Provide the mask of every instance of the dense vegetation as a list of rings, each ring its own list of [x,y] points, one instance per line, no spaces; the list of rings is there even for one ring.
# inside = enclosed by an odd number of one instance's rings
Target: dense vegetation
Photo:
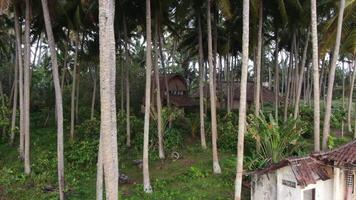
[[[356,138],[356,115],[353,91],[356,74],[355,65],[355,0],[298,0],[294,1],[274,0],[249,0],[237,1],[223,0],[167,1],[149,0],[116,1],[110,0],[54,0],[0,0],[0,199],[106,199],[139,199],[190,199],[250,199],[250,172],[280,161],[287,157],[307,155],[314,151],[326,151]],[[168,87],[167,77],[173,75],[183,77],[187,91]],[[193,99],[190,106],[176,105],[173,98],[184,95]]]

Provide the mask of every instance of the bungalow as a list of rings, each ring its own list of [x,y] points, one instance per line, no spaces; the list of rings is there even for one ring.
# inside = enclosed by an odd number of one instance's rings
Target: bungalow
[[[313,154],[309,156],[296,158],[290,158],[283,160],[278,163],[256,171],[252,173],[251,182],[251,200],[356,200],[356,188],[355,184],[356,178],[356,140],[333,150],[329,151],[325,153]]]

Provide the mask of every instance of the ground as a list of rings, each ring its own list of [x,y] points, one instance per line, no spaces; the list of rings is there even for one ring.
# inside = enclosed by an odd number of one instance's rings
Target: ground
[[[131,182],[128,184],[120,184],[120,191],[121,199],[139,200],[144,199],[161,200],[159,199],[170,200],[193,200],[205,199],[217,200],[230,199],[233,197],[235,172],[235,154],[220,152],[220,158],[222,169],[222,174],[218,175],[212,175],[212,163],[210,150],[203,151],[198,145],[191,144],[186,146],[184,150],[180,150],[182,158],[176,161],[171,158],[161,161],[153,156],[150,162],[150,174],[154,193],[149,195],[142,193],[142,170],[133,164],[131,160],[140,159],[140,155],[132,152],[138,152],[133,150],[121,153],[120,158],[120,171],[129,176]],[[31,143],[31,151],[32,171],[31,176],[27,177],[23,174],[23,168],[22,163],[18,158],[17,148],[0,142],[0,200],[42,200],[58,199],[57,193],[56,164],[56,138],[55,129],[43,128],[41,129],[32,130]],[[65,149],[66,167],[65,171],[67,184],[66,194],[68,199],[73,200],[86,200],[95,199],[96,169],[96,155],[92,156],[88,152],[96,152],[96,145],[92,147],[90,143],[85,141],[78,145],[67,144]],[[245,189],[244,194],[247,200],[249,197],[249,191]],[[83,152],[77,155],[76,152]]]

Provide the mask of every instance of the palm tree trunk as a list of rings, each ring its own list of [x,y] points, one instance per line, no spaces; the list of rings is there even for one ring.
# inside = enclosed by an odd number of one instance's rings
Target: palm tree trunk
[[[102,144],[103,146],[102,135],[102,131],[100,130],[99,148],[98,153],[97,169],[96,180],[96,200],[103,200],[103,196],[104,186],[103,181],[104,183],[103,177],[104,179],[103,175],[104,171],[103,173],[103,149]]]
[[[202,35],[201,18],[199,13],[198,20],[198,27],[199,51],[199,101],[200,125],[200,129],[201,145],[203,149],[206,149],[207,145],[206,147],[205,129],[205,125],[204,102],[204,63],[203,58],[204,60],[203,52]]]
[[[79,96],[80,88],[80,66],[78,65],[77,73],[76,86],[75,104],[75,123],[78,123],[79,119],[79,100],[80,94]]]
[[[255,104],[255,115],[258,116],[259,116],[260,108],[261,84],[261,62],[262,42],[262,36],[263,16],[263,2],[264,1],[260,0],[259,17],[258,40],[257,38],[257,42],[256,59],[256,77],[255,94],[254,98]]]
[[[150,183],[149,168],[148,154],[149,136],[149,126],[150,116],[151,90],[151,81],[152,59],[152,47],[151,40],[152,42],[151,29],[151,9],[150,0],[146,0],[146,39],[147,43],[146,58],[146,75],[145,98],[145,109],[144,126],[144,130],[143,153],[143,178],[144,192],[148,193],[152,193],[152,188]]]
[[[76,96],[75,98],[76,90],[75,92],[76,88],[77,68],[78,60],[79,40],[79,32],[76,32],[76,37],[75,42],[76,46],[75,53],[74,61],[74,65],[72,73],[72,82],[71,101],[71,117],[70,136],[70,140],[73,141],[74,141],[74,135],[75,117],[75,102]]]
[[[349,95],[348,101],[349,99],[348,106],[347,120],[348,126],[348,131],[351,132],[352,132],[351,122],[352,106],[352,100],[355,78],[356,72],[355,65],[355,61],[353,61],[353,71],[351,79],[351,83]]]
[[[131,135],[130,112],[130,78],[129,80],[130,73],[129,68],[131,64],[131,59],[129,54],[128,43],[129,39],[128,38],[126,18],[126,15],[124,15],[123,20],[124,37],[125,43],[124,42],[125,54],[126,68],[125,72],[126,72],[125,76],[126,94],[126,137],[126,146],[130,147],[131,145]]]
[[[114,29],[115,3],[113,0],[99,0],[99,30],[100,64],[100,86],[101,118],[101,122],[102,152],[102,159],[104,175],[106,200],[118,200],[118,179],[119,175],[118,166],[117,141],[116,108],[115,87],[116,63]]]
[[[94,74],[94,78],[93,82],[94,81],[92,97],[91,108],[91,115],[90,119],[92,120],[94,119],[95,109],[96,94],[97,86],[97,82],[96,71]]]
[[[338,25],[337,29],[336,40],[333,55],[330,68],[328,83],[327,97],[326,106],[323,128],[323,133],[322,148],[324,151],[328,149],[327,141],[328,141],[330,129],[331,108],[332,103],[333,89],[335,74],[336,66],[339,55],[340,44],[342,27],[343,20],[343,16],[345,4],[345,0],[340,0],[339,12],[338,21]]]
[[[312,42],[312,46],[313,54],[312,52],[313,68],[313,91],[314,97],[313,95],[314,109],[314,151],[319,152],[320,150],[320,107],[319,74],[319,68],[318,61],[319,63],[318,54],[318,46],[317,25],[317,17],[316,0],[311,0],[311,24]]]
[[[284,121],[286,121],[288,117],[289,100],[290,96],[291,90],[293,90],[292,82],[293,76],[292,77],[293,65],[293,56],[294,54],[293,49],[295,42],[295,37],[296,39],[295,32],[293,34],[293,38],[291,46],[292,46],[290,53],[289,61],[288,74],[286,85],[286,92],[284,106]]]
[[[24,134],[25,138],[24,151],[25,160],[24,164],[25,172],[26,175],[29,175],[31,171],[30,160],[30,79],[30,51],[31,53],[30,46],[30,1],[26,0],[25,23],[25,49],[24,70]]]
[[[278,46],[278,31],[276,28],[275,34],[276,32],[276,37],[275,41],[276,45],[275,54],[275,87],[274,86],[275,94],[275,118],[277,122],[278,120],[278,116],[279,116],[278,112],[279,106],[279,95],[280,91],[279,86],[279,72],[278,55],[278,51],[279,53]]]
[[[18,61],[19,63],[18,56],[19,58],[18,53],[17,46],[16,49],[15,56],[16,54],[14,69],[14,77],[13,86],[14,84],[13,101],[12,114],[11,127],[10,144],[12,145],[14,141],[15,133],[16,119],[16,115],[18,99]],[[15,21],[17,20],[16,18]]]
[[[249,0],[243,0],[243,17],[242,50],[242,68],[241,75],[240,96],[239,117],[238,132],[237,155],[237,165],[236,172],[235,187],[235,191],[234,200],[241,200],[242,181],[243,171],[244,144],[244,138],[246,126],[246,97],[247,91],[246,93],[247,81],[248,66],[249,36]]]
[[[216,108],[216,98],[214,82],[214,72],[215,70],[213,62],[212,42],[211,15],[211,11],[210,2],[212,0],[207,0],[207,21],[208,43],[208,53],[209,75],[209,84],[210,90],[211,122],[212,139],[213,167],[213,171],[216,175],[221,173],[221,169],[219,163],[218,157],[217,142],[217,129]]]
[[[53,35],[52,27],[49,13],[47,0],[42,0],[42,4],[45,24],[48,41],[49,46],[51,54],[52,69],[55,92],[57,121],[57,170],[58,174],[59,192],[60,200],[65,200],[64,194],[65,184],[64,186],[65,181],[64,174],[64,161],[63,138],[63,115],[62,96],[59,77],[58,68],[57,56],[55,47],[55,43]]]
[[[19,12],[17,7],[15,4],[15,24],[16,44],[17,56],[19,71],[19,81],[18,79],[19,87],[19,99],[20,123],[20,141],[19,148],[20,160],[24,159],[24,105],[24,101],[23,96],[24,98],[23,87],[23,62],[22,58],[21,41],[21,32],[19,22]]]
[[[294,113],[294,119],[297,119],[299,115],[299,110],[301,94],[303,83],[304,74],[306,61],[307,57],[308,43],[309,43],[310,33],[308,29],[307,37],[303,51],[303,55],[300,70],[299,74],[300,72],[298,83],[296,98]]]
[[[156,89],[156,95],[157,115],[157,122],[158,140],[159,158],[164,160],[165,156],[164,154],[163,139],[162,118],[162,106],[161,97],[160,84],[158,60],[158,56],[159,54],[157,45],[159,40],[158,35],[158,19],[156,14],[156,24],[155,28],[154,45],[154,69],[155,79],[156,85],[155,83]]]
[[[227,99],[227,112],[230,113],[231,111],[231,89],[230,72],[229,59],[229,55],[227,55],[226,58],[226,83]]]

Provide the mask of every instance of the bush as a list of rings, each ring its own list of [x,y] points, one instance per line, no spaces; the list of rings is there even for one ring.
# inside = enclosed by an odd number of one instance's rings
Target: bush
[[[256,141],[260,138],[260,151],[256,153],[259,155],[260,159],[265,160],[270,163],[276,163],[286,157],[300,154],[300,150],[304,148],[305,144],[302,140],[302,136],[305,131],[305,126],[303,122],[297,119],[289,118],[283,123],[279,123],[270,115],[268,119],[262,114],[258,117],[254,115],[251,115],[247,118],[249,119],[248,132]]]

